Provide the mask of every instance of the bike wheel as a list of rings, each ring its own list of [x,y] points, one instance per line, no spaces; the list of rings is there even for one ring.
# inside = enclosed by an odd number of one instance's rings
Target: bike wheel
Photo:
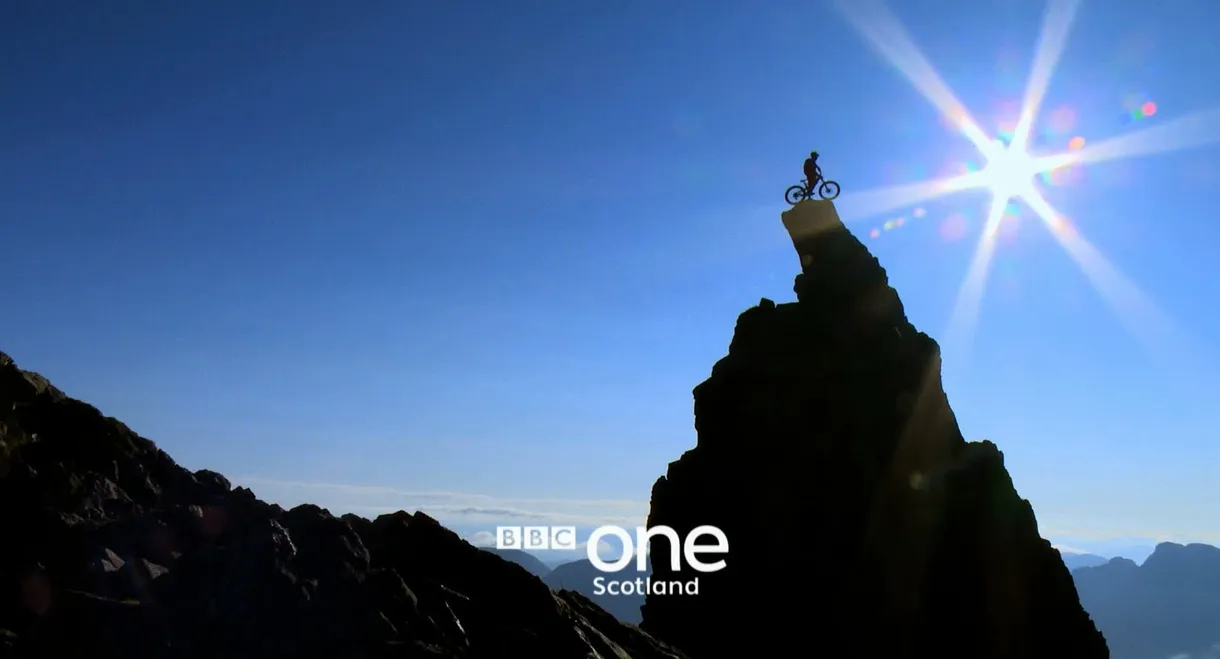
[[[808,195],[804,187],[800,185],[792,185],[785,191],[785,199],[789,204],[794,205],[798,203],[802,200],[808,197]]]
[[[828,200],[832,200],[839,196],[840,190],[839,184],[836,181],[828,180],[819,185],[818,194],[822,199]]]

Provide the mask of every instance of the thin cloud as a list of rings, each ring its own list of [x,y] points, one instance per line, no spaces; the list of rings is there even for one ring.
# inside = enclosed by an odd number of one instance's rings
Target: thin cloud
[[[1212,544],[1220,543],[1220,532],[1211,531],[1187,530],[1121,529],[1085,529],[1049,528],[1042,531],[1044,537],[1062,538],[1070,544],[1071,541],[1096,541],[1109,540],[1163,542],[1173,542],[1181,544],[1196,542]]]
[[[336,513],[353,513],[368,517],[400,510],[411,512],[420,511],[442,521],[465,524],[473,523],[524,522],[586,526],[615,525],[631,527],[642,524],[648,513],[648,503],[641,501],[601,499],[502,498],[485,494],[447,491],[411,491],[382,486],[268,479],[250,476],[233,479],[235,483],[249,487],[265,499],[287,506],[308,502],[322,506]]]
[[[572,506],[635,508],[642,506],[647,508],[647,502],[634,500],[593,499],[535,498],[501,498],[483,494],[448,491],[409,491],[386,486],[378,486],[272,479],[250,476],[236,478],[235,482],[307,489],[337,490],[350,493],[407,497],[417,499],[453,500],[454,499],[496,501],[525,505],[536,504],[540,505],[557,504]]]
[[[644,525],[650,507],[646,501],[603,499],[504,498],[486,494],[449,491],[412,491],[385,486],[282,480],[249,476],[235,478],[233,483],[249,487],[264,499],[288,507],[304,503],[313,503],[331,510],[335,514],[352,513],[368,517],[404,510],[411,512],[420,511],[448,525],[489,528],[500,525],[570,525],[589,529],[604,525],[615,525],[629,528]],[[1047,526],[1041,533],[1056,544],[1079,551],[1098,542],[1121,541],[1154,544],[1164,541],[1180,543],[1201,542],[1220,546],[1220,532],[1189,529],[1096,529]]]
[[[477,547],[493,547],[495,544],[496,538],[494,533],[487,531],[480,531],[466,538],[471,544]]]

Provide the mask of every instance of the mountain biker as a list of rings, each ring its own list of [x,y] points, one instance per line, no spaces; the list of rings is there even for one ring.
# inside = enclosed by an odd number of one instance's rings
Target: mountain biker
[[[822,177],[817,161],[819,156],[818,152],[813,151],[805,161],[803,167],[805,176],[808,182],[808,190],[811,195],[816,188],[818,183]]]

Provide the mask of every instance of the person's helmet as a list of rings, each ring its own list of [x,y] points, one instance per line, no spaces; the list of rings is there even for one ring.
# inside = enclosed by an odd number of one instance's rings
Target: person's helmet
[[[815,151],[811,152],[810,157],[813,159],[817,159],[819,156],[818,152]]]

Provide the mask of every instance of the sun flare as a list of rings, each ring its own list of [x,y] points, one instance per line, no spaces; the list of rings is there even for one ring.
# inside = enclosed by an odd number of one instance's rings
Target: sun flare
[[[1045,197],[1037,180],[1062,168],[1168,152],[1220,142],[1220,108],[1203,111],[1157,126],[1086,144],[1081,136],[1072,139],[1066,152],[1032,156],[1028,148],[1041,106],[1082,0],[1047,0],[1018,119],[1004,141],[995,139],[980,127],[883,0],[833,0],[839,11],[857,30],[867,43],[910,82],[927,101],[976,148],[986,166],[967,173],[847,194],[840,201],[847,217],[872,217],[950,194],[978,188],[989,191],[992,197],[966,277],[959,290],[945,343],[958,346],[960,363],[973,334],[1000,228],[1012,207],[1009,200],[1020,199],[1023,206],[1037,216],[1119,316],[1148,344],[1166,344],[1174,324],[1144,293],[1086,240],[1077,226],[1059,212]],[[1158,109],[1149,100],[1139,111],[1151,117]]]
[[[1005,145],[1001,140],[996,140],[985,154],[988,163],[982,172],[981,186],[990,191],[997,202],[1004,202],[1013,197],[1026,197],[1031,189],[1033,177],[1043,169],[1030,155],[1016,145]]]

